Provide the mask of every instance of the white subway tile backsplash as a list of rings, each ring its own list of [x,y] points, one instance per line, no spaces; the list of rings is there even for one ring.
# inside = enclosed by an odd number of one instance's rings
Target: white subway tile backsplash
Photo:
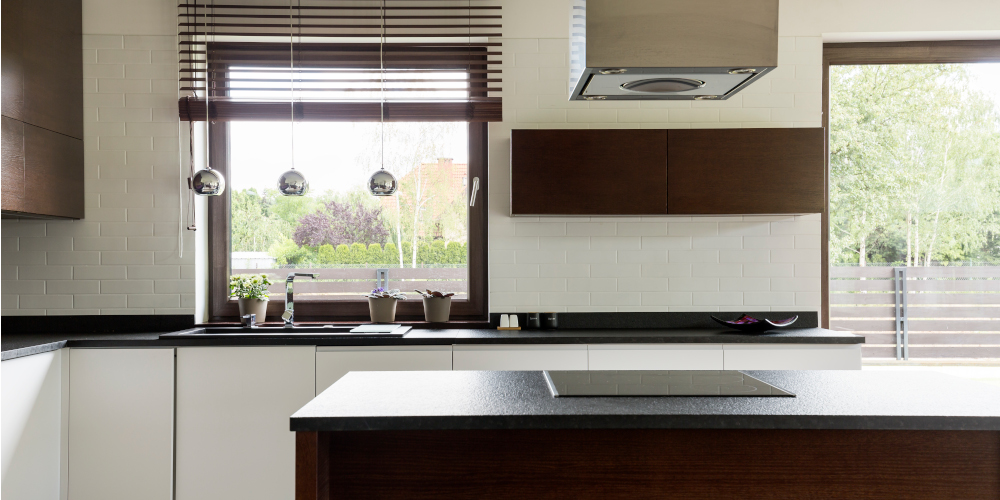
[[[618,252],[618,263],[634,263],[645,264],[666,263],[668,251],[663,250],[622,250]]]
[[[564,278],[518,278],[516,285],[516,292],[565,292],[567,289],[567,280]]]
[[[641,305],[641,293],[637,292],[619,291],[617,292],[595,292],[591,293],[591,305],[598,306],[637,306]]]
[[[691,306],[693,302],[692,293],[688,292],[646,292],[641,294],[641,306]],[[669,309],[674,311],[673,307]]]
[[[617,224],[612,222],[570,222],[566,224],[566,235],[571,236],[615,236],[617,233]]]
[[[690,292],[719,291],[719,278],[691,277],[683,277],[679,276],[668,278],[668,290],[672,292]]]
[[[564,278],[568,278],[587,277],[591,275],[590,272],[591,265],[585,264],[545,264],[539,266],[539,277],[546,278],[551,278],[555,277]]]
[[[561,312],[551,308],[556,307],[564,307],[573,305],[578,306],[588,306],[590,301],[590,293],[568,292],[560,292],[556,293],[550,292],[540,292],[538,297],[539,301],[538,306],[546,308],[546,312]],[[537,309],[533,310],[529,310],[526,312],[537,312]]]
[[[764,249],[744,249],[742,250],[720,250],[719,255],[719,262],[724,263],[766,263],[770,261],[770,250]]]
[[[567,278],[567,291],[574,292],[617,291],[617,278],[594,278]]]
[[[595,278],[638,278],[643,275],[643,265],[636,263],[616,263],[614,264],[591,264],[589,267],[589,276]]]
[[[618,278],[618,291],[648,292],[664,292],[668,290],[668,280],[665,278]]]

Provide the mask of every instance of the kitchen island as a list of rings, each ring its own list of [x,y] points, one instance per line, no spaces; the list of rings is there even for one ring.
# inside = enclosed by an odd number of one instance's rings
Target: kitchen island
[[[1000,494],[1000,388],[938,374],[843,371],[753,371],[746,374],[793,393],[796,397],[554,397],[542,371],[473,371],[465,372],[351,372],[293,415],[290,428],[297,433],[296,499],[341,498],[859,498],[997,498]]]

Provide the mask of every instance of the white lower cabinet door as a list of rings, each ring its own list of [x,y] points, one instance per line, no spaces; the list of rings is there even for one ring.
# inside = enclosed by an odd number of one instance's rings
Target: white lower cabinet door
[[[452,370],[452,346],[317,346],[316,359],[316,394],[321,393],[350,371],[401,371]]]
[[[721,344],[590,344],[589,349],[589,370],[723,370],[723,352]]]
[[[177,348],[176,433],[176,500],[292,500],[295,495],[295,436],[289,429],[289,417],[315,396],[315,346],[261,346],[257,347],[203,347]]]
[[[453,345],[453,370],[588,370],[587,346],[578,344],[534,345],[520,345]]]
[[[174,348],[152,348],[148,349],[69,349],[69,356],[68,497],[74,500],[114,500],[151,499],[168,500],[172,499],[173,469]]]
[[[861,370],[861,344],[837,345],[782,344],[726,344],[723,346],[725,355],[725,369],[730,370]]]
[[[2,361],[0,372],[2,380],[0,403],[2,407],[0,438],[2,453],[2,478],[0,482],[0,495],[5,500],[58,500],[65,497],[62,482],[62,456],[64,444],[62,438],[65,434],[63,426],[64,410],[65,348]]]

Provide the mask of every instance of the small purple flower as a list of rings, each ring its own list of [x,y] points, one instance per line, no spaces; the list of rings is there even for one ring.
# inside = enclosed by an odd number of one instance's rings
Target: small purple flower
[[[386,292],[386,290],[385,289],[381,287],[376,287],[378,288],[373,289],[371,293],[373,293],[373,294]]]

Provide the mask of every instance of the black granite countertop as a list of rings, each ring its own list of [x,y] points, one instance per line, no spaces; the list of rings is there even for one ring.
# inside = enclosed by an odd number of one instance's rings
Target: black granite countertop
[[[934,372],[836,371],[750,371],[744,372],[793,393],[796,397],[553,397],[540,371],[433,371],[425,372],[351,372],[290,417],[291,431],[350,431],[438,429],[586,429],[631,428],[766,429],[980,430],[1000,430],[1000,388]]]
[[[300,334],[285,336],[222,338],[199,338],[195,335],[180,337],[160,338],[160,333],[78,334],[70,333],[22,334],[4,335],[2,339],[3,360],[29,355],[65,347],[151,347],[233,345],[313,345],[336,346],[369,345],[450,345],[473,344],[586,344],[609,343],[765,343],[816,344],[856,344],[864,342],[864,337],[846,332],[840,332],[816,328],[794,328],[773,332],[749,335],[722,329],[705,328],[701,329],[594,329],[502,331],[486,329],[416,329],[402,337],[359,336],[358,337]]]

